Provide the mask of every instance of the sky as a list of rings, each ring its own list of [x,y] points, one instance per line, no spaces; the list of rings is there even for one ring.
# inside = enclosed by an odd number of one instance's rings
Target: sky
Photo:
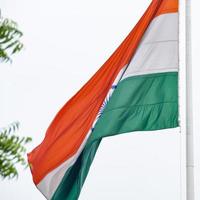
[[[80,88],[97,70],[108,58],[130,31],[142,15],[149,4],[151,0],[136,0],[132,1],[126,0],[100,0],[71,1],[57,0],[42,0],[1,0],[0,5],[3,16],[15,20],[24,34],[23,38],[24,50],[13,58],[13,64],[1,64],[0,71],[0,89],[1,93],[0,104],[0,125],[4,127],[14,121],[20,121],[20,135],[31,136],[34,141],[27,147],[29,152],[41,142],[50,123],[58,111],[70,97],[74,95]],[[140,200],[183,200],[185,191],[184,134],[180,134],[179,127],[178,129],[149,132],[137,132],[104,139],[98,151],[81,193],[80,200],[124,199],[129,200],[135,199]],[[199,13],[198,9],[200,5],[199,1],[192,1],[192,17],[193,93],[194,121],[195,179],[195,191],[196,199],[200,199],[200,192],[197,188],[200,184],[200,136],[198,132],[200,126],[198,114],[200,110],[199,75],[200,30],[198,24]],[[44,200],[44,198],[34,186],[29,169],[20,169],[19,179],[15,180],[5,180],[0,182],[1,200],[7,200],[19,199],[24,200]]]

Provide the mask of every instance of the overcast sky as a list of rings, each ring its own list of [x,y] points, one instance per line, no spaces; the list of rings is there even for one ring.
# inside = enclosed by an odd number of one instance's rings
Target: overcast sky
[[[29,151],[41,142],[47,128],[57,112],[64,104],[97,70],[106,60],[130,31],[142,15],[151,0],[98,0],[78,0],[72,1],[56,0],[0,0],[0,6],[3,16],[16,20],[24,34],[23,41],[26,47],[19,55],[15,56],[13,64],[1,64],[0,71],[0,89],[1,93],[0,104],[0,125],[4,126],[18,119],[21,125],[19,134],[33,137],[33,142],[28,146]],[[181,186],[184,186],[184,168],[180,151],[181,137],[178,129],[160,131],[132,133],[104,139],[100,147],[80,196],[80,200],[108,200],[112,199],[119,200],[148,200],[176,200],[181,199]],[[195,146],[195,167],[196,199],[200,199],[200,192],[197,188],[200,184],[200,137],[199,133],[200,125],[198,116],[200,105],[199,79],[200,71],[199,57],[200,47],[199,10],[200,2],[193,1],[192,19],[193,31],[192,35],[193,47],[193,52],[194,118]],[[44,200],[44,198],[34,186],[29,170],[20,169],[20,175],[18,180],[0,182],[1,200]]]

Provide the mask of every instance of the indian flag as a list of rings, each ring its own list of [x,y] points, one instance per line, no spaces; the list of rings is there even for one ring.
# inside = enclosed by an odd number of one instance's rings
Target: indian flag
[[[178,0],[153,0],[141,19],[122,43],[112,55],[105,63],[94,75],[63,107],[58,113],[47,130],[44,140],[32,152],[28,154],[28,158],[34,182],[37,187],[48,200],[77,200],[79,196],[93,160],[103,137],[111,136],[136,131],[150,131],[170,128],[174,128],[178,126],[178,67],[179,63],[178,58]]]

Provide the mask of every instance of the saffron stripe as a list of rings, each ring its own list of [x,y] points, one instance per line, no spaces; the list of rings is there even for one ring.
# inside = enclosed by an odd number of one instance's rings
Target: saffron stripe
[[[105,63],[100,69],[73,98],[68,101],[56,116],[46,132],[45,138],[39,146],[35,148],[32,152],[28,154],[28,160],[30,164],[34,182],[36,185],[49,173],[75,154],[78,150],[91,127],[112,84],[122,68],[129,63],[136,50],[141,39],[149,24],[155,16],[158,9],[161,4],[161,1],[153,1],[143,16],[131,32],[114,53]],[[67,146],[65,145],[67,140]],[[55,152],[57,152],[55,157]]]

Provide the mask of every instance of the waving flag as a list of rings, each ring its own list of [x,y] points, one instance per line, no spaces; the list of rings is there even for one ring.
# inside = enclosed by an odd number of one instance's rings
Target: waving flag
[[[178,0],[153,0],[145,13],[134,28],[123,42],[113,54],[97,72],[81,89],[75,96],[70,99],[58,113],[47,130],[45,137],[41,144],[34,149],[28,156],[34,183],[47,199],[56,200],[77,200],[84,182],[101,140],[104,137],[135,131],[147,131],[178,127],[178,17]]]

